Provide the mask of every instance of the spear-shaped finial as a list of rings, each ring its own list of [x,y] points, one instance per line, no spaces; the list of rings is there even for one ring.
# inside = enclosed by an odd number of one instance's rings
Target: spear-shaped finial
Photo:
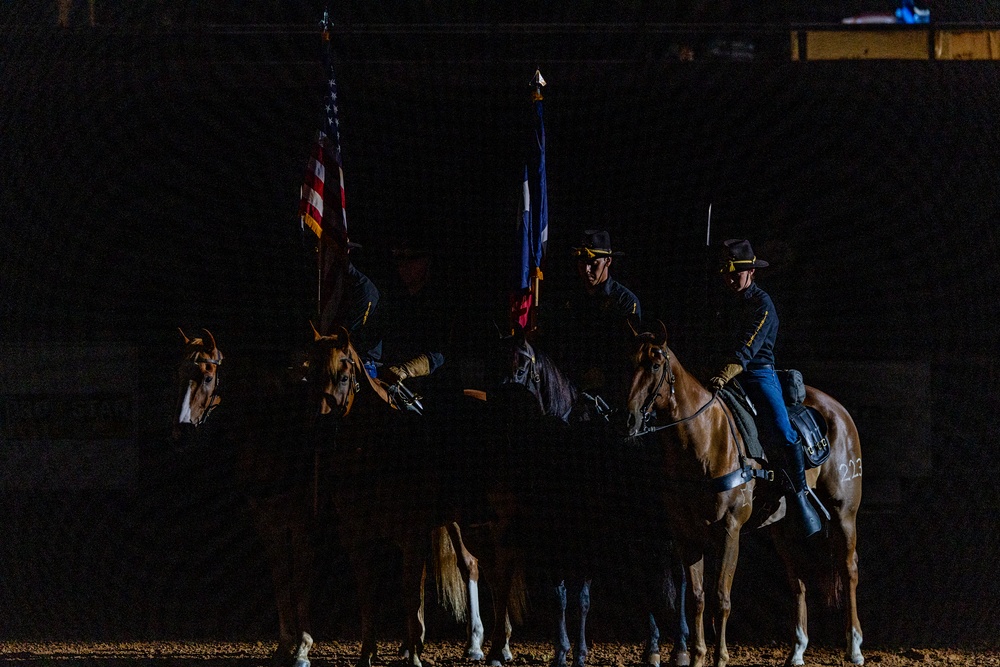
[[[536,101],[543,99],[541,93],[541,88],[545,86],[546,82],[542,76],[539,69],[537,68],[531,83],[536,88],[532,98]]]

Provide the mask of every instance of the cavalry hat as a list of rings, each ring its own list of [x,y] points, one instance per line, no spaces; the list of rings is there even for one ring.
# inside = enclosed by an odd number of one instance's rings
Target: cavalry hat
[[[725,273],[740,272],[769,266],[769,263],[756,257],[748,240],[742,239],[730,239],[723,242],[721,261],[719,273]]]
[[[390,254],[394,260],[400,260],[420,258],[430,256],[431,252],[422,239],[411,236],[405,236],[394,239],[390,246]]]
[[[591,259],[603,257],[621,256],[625,254],[621,252],[612,251],[609,232],[602,230],[585,230],[582,235],[579,246],[572,248],[572,255],[584,259]]]

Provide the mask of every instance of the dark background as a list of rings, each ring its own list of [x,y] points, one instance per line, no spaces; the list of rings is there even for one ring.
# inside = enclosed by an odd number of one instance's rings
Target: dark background
[[[759,276],[782,312],[781,365],[817,369],[806,378],[876,425],[882,411],[926,426],[925,475],[897,477],[897,496],[868,500],[860,518],[861,620],[870,644],[984,643],[997,636],[993,467],[998,389],[996,295],[1000,71],[993,62],[897,61],[791,62],[789,26],[820,24],[865,11],[892,11],[874,3],[733,3],[711,10],[698,3],[510,5],[501,13],[476,4],[341,4],[334,15],[349,230],[365,247],[355,261],[377,281],[385,279],[389,237],[417,229],[436,248],[453,281],[450,296],[468,316],[468,350],[504,306],[532,73],[538,66],[549,83],[545,90],[551,233],[543,298],[568,286],[567,250],[584,227],[604,226],[625,255],[613,271],[640,296],[648,320],[663,319],[680,359],[698,362],[714,287],[707,278],[706,217],[712,204],[712,242],[745,235],[774,268]],[[23,344],[112,343],[140,350],[140,365],[129,379],[150,402],[168,396],[178,328],[210,328],[225,350],[284,353],[304,341],[314,301],[310,241],[298,230],[298,192],[324,93],[317,22],[322,5],[249,2],[211,9],[199,3],[99,3],[96,27],[86,26],[85,6],[74,6],[70,28],[56,29],[54,5],[2,2],[0,104],[0,341],[7,350]],[[237,511],[210,531],[190,509],[169,516],[159,503],[169,492],[154,485],[135,492],[5,490],[0,627],[9,637],[274,636],[267,572],[246,519]],[[738,578],[733,631],[737,637],[778,635],[783,581],[766,540],[748,535]],[[831,370],[845,365],[923,369],[920,405],[862,406]],[[330,611],[321,622],[338,631],[354,622],[344,583],[331,575],[318,588]],[[936,21],[998,21],[984,2],[931,7]],[[142,416],[138,443],[155,451],[166,427],[162,409]],[[893,460],[913,453],[884,448],[862,428],[862,440],[891,477]],[[861,376],[844,385],[882,387],[886,379]],[[594,613],[609,634],[629,624]],[[828,639],[840,639],[837,615],[829,614]]]

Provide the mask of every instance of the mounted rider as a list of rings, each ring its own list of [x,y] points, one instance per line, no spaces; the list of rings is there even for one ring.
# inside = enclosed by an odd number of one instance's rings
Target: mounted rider
[[[373,327],[368,326],[374,319],[380,300],[380,292],[374,283],[352,263],[349,257],[351,250],[362,248],[359,243],[348,241],[346,245],[345,266],[341,275],[340,298],[328,300],[320,312],[318,329],[322,335],[329,335],[342,326],[347,330],[354,346],[361,357],[366,370],[370,376],[375,377],[376,367],[382,356],[382,343]],[[337,289],[338,285],[330,288]]]
[[[610,268],[614,258],[625,254],[613,250],[609,232],[604,230],[584,230],[578,244],[570,250],[575,259],[579,287],[552,314],[549,351],[559,366],[573,381],[579,390],[593,397],[599,397],[608,405],[613,407],[622,404],[627,394],[627,384],[632,371],[628,356],[633,329],[638,330],[641,319],[641,305],[635,293],[610,276]]]
[[[768,262],[757,258],[748,239],[730,239],[723,243],[719,272],[732,297],[724,305],[725,331],[728,337],[723,354],[724,361],[708,382],[708,388],[718,391],[737,376],[741,385],[757,410],[757,423],[763,443],[773,451],[781,450],[784,456],[784,469],[790,489],[787,498],[788,511],[800,524],[807,537],[821,530],[820,516],[810,501],[805,472],[804,456],[798,434],[790,422],[780,384],[775,371],[774,349],[780,322],[771,297],[755,281],[755,270],[769,266]]]

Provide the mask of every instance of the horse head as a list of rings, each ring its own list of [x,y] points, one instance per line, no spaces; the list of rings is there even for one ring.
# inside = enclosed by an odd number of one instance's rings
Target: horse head
[[[626,424],[629,436],[637,436],[648,432],[657,411],[673,411],[676,400],[675,386],[676,382],[675,359],[668,348],[666,329],[662,322],[658,322],[657,332],[649,332],[636,335],[637,350],[634,355],[634,371],[627,403],[627,419]]]
[[[202,329],[204,337],[190,338],[179,328],[184,344],[181,362],[178,369],[178,399],[173,431],[173,439],[178,439],[183,429],[197,428],[203,425],[212,411],[221,400],[217,392],[219,383],[218,371],[223,359],[213,336],[207,329]]]
[[[333,415],[344,417],[349,413],[353,405],[356,393],[360,390],[358,375],[364,372],[359,359],[350,343],[349,333],[341,326],[334,335],[322,335],[312,326],[314,340],[309,352],[307,363],[308,373],[307,378],[319,415]]]
[[[506,360],[505,374],[501,380],[501,384],[517,384],[525,387],[537,395],[539,391],[540,378],[537,357],[534,349],[528,341],[524,330],[518,327],[508,341],[509,349],[509,355]]]

